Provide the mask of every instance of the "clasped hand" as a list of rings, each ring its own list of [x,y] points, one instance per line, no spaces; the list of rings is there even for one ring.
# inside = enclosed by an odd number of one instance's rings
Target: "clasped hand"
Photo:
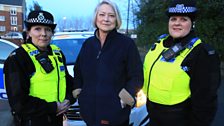
[[[66,99],[62,102],[57,102],[57,116],[65,112],[69,109],[70,105],[70,101]]]

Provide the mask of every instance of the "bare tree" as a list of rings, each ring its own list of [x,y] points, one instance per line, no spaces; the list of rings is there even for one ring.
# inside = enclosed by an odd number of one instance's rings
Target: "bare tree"
[[[31,6],[29,6],[29,10],[32,11],[37,10],[35,11],[39,10],[42,10],[42,8],[37,1],[33,1],[33,5]]]

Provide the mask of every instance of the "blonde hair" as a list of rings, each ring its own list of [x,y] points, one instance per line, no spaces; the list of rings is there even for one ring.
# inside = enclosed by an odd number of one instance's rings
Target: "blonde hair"
[[[96,29],[97,28],[96,21],[98,12],[101,5],[106,4],[111,6],[115,13],[116,19],[116,29],[119,29],[122,23],[122,22],[119,10],[116,4],[113,2],[109,0],[102,0],[96,7],[94,12],[93,21],[93,25]]]

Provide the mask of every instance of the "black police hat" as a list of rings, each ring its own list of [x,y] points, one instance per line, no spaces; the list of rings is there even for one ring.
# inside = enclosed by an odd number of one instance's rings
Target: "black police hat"
[[[167,11],[166,12],[166,13],[169,17],[175,15],[189,16],[192,19],[190,20],[195,20],[196,14],[197,13],[196,2],[195,0],[173,0],[170,5]]]
[[[23,21],[25,22],[25,26],[29,29],[32,27],[30,26],[38,25],[42,25],[51,27],[51,28],[53,32],[56,26],[56,24],[54,24],[54,19],[52,14],[46,11],[40,10],[37,11],[31,11],[28,16],[27,20]]]

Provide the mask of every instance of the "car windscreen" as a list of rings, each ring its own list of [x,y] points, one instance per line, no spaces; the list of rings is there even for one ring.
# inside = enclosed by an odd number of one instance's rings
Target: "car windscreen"
[[[3,63],[12,51],[15,50],[15,47],[12,46],[8,44],[4,43],[0,41],[0,62]]]
[[[66,60],[66,64],[69,65],[74,64],[76,60],[78,55],[83,43],[86,40],[84,39],[62,39],[58,40],[52,40],[51,44],[55,44],[56,45],[60,48],[65,56]]]

